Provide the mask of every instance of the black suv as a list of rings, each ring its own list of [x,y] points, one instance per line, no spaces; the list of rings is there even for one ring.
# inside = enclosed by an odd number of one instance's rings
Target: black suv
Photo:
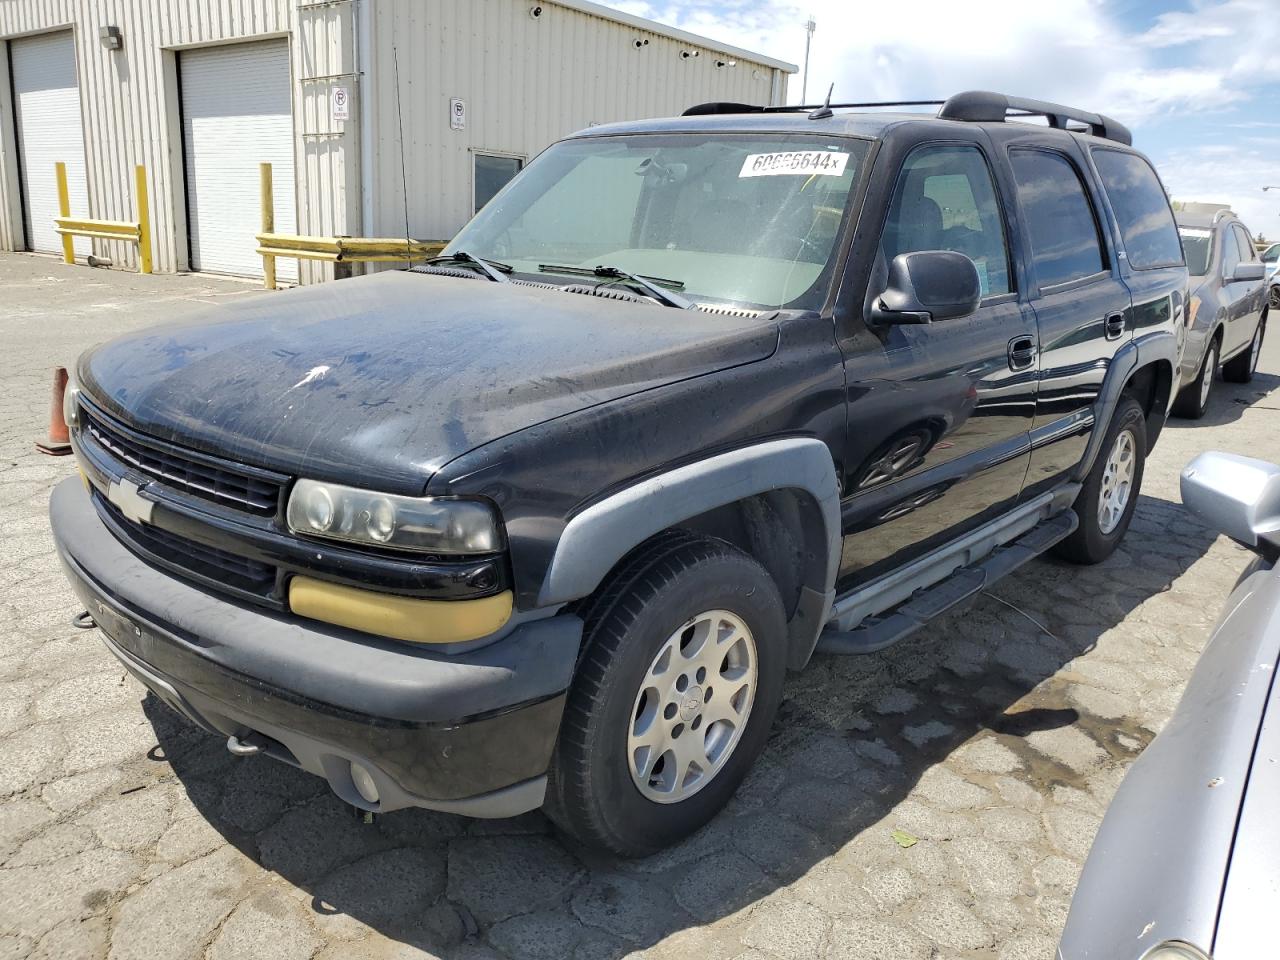
[[[1156,173],[1112,119],[1055,105],[975,91],[950,98],[935,115],[708,103],[679,118],[596,127],[550,147],[478,214],[434,264],[242,301],[190,322],[123,337],[82,356],[65,407],[83,477],[60,484],[51,500],[52,525],[68,575],[113,652],[156,696],[242,754],[265,753],[324,777],[339,796],[366,811],[418,806],[487,818],[541,807],[580,840],[628,855],[645,855],[690,833],[724,805],[764,745],[786,674],[820,652],[861,653],[886,647],[1045,549],[1086,564],[1106,558],[1127,530],[1147,455],[1164,424],[1181,353],[1188,278],[1173,217]]]

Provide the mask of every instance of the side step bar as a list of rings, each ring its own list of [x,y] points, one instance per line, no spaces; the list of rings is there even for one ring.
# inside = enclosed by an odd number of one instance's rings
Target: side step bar
[[[842,655],[866,654],[881,650],[911,635],[930,621],[946,613],[1067,537],[1077,528],[1078,520],[1074,511],[1068,510],[1037,525],[1020,538],[994,550],[978,563],[958,569],[934,586],[920,589],[905,602],[881,616],[869,618],[849,632],[826,628],[819,637],[815,652]]]

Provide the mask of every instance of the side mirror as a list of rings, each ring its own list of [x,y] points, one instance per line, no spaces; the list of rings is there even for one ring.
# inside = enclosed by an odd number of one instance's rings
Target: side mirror
[[[870,320],[877,324],[922,324],[966,316],[976,311],[981,299],[981,288],[977,268],[970,258],[961,253],[935,250],[898,254],[890,264],[887,287],[872,305]]]
[[[1232,282],[1258,281],[1265,279],[1265,265],[1259,262],[1243,262],[1237,264],[1231,277]]]
[[[1206,452],[1196,457],[1182,471],[1180,485],[1183,503],[1204,521],[1230,538],[1272,561],[1280,555],[1280,466],[1268,462],[1222,452]]]

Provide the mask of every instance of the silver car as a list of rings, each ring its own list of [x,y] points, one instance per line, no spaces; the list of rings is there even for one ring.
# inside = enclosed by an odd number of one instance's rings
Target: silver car
[[[1188,334],[1180,372],[1181,387],[1172,411],[1178,416],[1200,419],[1207,409],[1217,368],[1221,365],[1225,379],[1243,384],[1251,379],[1262,344],[1268,307],[1264,269],[1247,229],[1229,209],[1219,209],[1211,213],[1179,211],[1177,217],[1190,277],[1192,294],[1187,317]]]
[[[1260,254],[1260,258],[1264,265],[1268,281],[1272,280],[1275,276],[1277,271],[1277,267],[1280,266],[1280,242],[1269,244]]]
[[[1280,690],[1272,682],[1280,666],[1280,481],[1280,466],[1225,453],[1204,453],[1184,468],[1181,481],[1183,503],[1208,523],[1258,554],[1230,597],[1170,722],[1136,761],[1117,792],[1097,834],[1077,888],[1059,948],[1059,960],[1253,960],[1280,955],[1276,932],[1280,893]]]

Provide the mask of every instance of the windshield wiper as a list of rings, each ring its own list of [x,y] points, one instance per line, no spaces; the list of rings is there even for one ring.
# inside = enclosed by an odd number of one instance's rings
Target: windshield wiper
[[[625,281],[641,289],[665,305],[681,309],[695,309],[695,304],[684,297],[661,288],[658,284],[680,289],[684,287],[683,281],[633,274],[613,266],[599,265],[593,268],[547,264],[539,264],[539,272],[561,273],[569,275],[592,276],[600,278]]]
[[[463,265],[474,266],[482,272],[491,280],[495,282],[508,282],[508,278],[502,274],[513,272],[513,266],[493,260],[476,257],[464,251],[460,250],[448,255],[435,257],[427,261],[425,265],[432,265],[446,263],[454,263]]]

